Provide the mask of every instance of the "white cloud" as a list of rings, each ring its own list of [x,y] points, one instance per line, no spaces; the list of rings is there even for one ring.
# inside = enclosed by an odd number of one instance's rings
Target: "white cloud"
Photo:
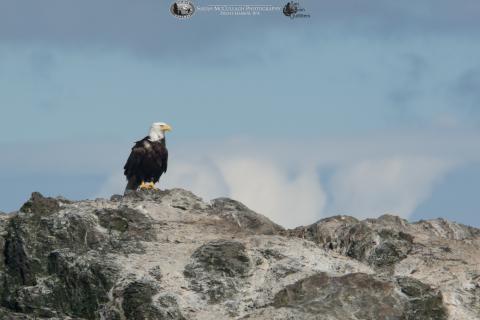
[[[230,191],[230,197],[241,201],[251,208],[267,216],[275,222],[287,227],[294,227],[305,224],[309,224],[319,219],[326,202],[326,196],[320,184],[315,168],[306,166],[300,167],[296,177],[289,178],[287,168],[282,167],[272,161],[241,157],[224,160],[219,166]]]
[[[122,172],[114,172],[116,173],[112,173],[102,186],[96,195],[96,197],[101,198],[109,198],[114,194],[123,194],[126,184],[126,179]]]
[[[214,198],[225,196],[228,191],[228,187],[225,183],[222,175],[215,163],[207,158],[191,158],[188,160],[186,159],[180,160],[176,163],[169,164],[169,167],[166,178],[162,179],[166,183],[160,188],[183,188],[191,191],[206,200],[210,200]]]
[[[447,135],[440,137],[427,134],[334,138],[314,141],[286,142],[281,145],[271,141],[255,141],[248,139],[230,140],[225,144],[194,144],[182,143],[182,150],[177,150],[172,146],[172,154],[167,174],[161,178],[161,189],[177,187],[188,189],[206,200],[226,196],[242,202],[253,210],[265,215],[277,223],[289,227],[312,223],[323,217],[341,213],[363,218],[389,213],[408,218],[420,204],[429,198],[435,185],[450,171],[466,163],[480,160],[480,154],[471,147],[478,136],[461,136]],[[108,197],[113,193],[121,193],[126,183],[122,173],[115,173],[103,186],[100,195]],[[318,170],[328,170],[331,180],[320,181]],[[285,153],[285,144],[294,149]]]
[[[229,158],[220,157],[215,160],[203,158],[178,159],[176,163],[171,163],[166,175],[161,179],[160,188],[183,188],[191,191],[206,200],[227,196],[240,201],[252,209],[267,216],[275,222],[286,227],[295,227],[302,224],[309,224],[319,219],[326,202],[326,197],[321,186],[314,167],[307,167],[301,168],[297,175],[292,178],[289,177],[287,168],[282,167],[270,160],[261,160],[230,156]],[[108,198],[113,194],[122,194],[126,183],[125,178],[122,173],[115,173],[107,180],[98,193],[98,197]]]
[[[362,218],[373,217],[386,213],[392,213],[407,218],[412,214],[416,207],[430,196],[433,187],[452,167],[453,163],[443,160],[425,157],[394,157],[392,158],[359,161],[339,170],[332,180],[332,192],[334,200],[334,208],[344,213]]]

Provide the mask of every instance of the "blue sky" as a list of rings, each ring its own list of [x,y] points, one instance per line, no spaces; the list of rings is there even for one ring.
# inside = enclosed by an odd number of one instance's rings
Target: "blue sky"
[[[143,137],[152,121],[168,121],[175,129],[168,137],[171,160],[162,187],[186,187],[207,198],[230,195],[288,227],[311,222],[322,217],[340,213],[369,218],[388,212],[414,220],[441,217],[480,227],[475,195],[480,179],[480,153],[477,146],[480,120],[480,4],[475,0],[447,1],[327,1],[302,1],[311,18],[290,20],[277,13],[265,13],[258,17],[229,17],[199,12],[189,20],[181,21],[169,15],[166,1],[145,0],[138,4],[125,0],[67,2],[56,0],[0,0],[0,130],[0,211],[14,211],[35,191],[77,199],[105,196],[123,191],[122,167],[133,141]],[[279,1],[256,1],[235,2],[282,5]]]

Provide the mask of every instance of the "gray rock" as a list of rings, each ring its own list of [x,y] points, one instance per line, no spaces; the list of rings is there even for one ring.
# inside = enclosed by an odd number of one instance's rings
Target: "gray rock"
[[[118,209],[108,209],[98,210],[94,213],[98,216],[100,226],[107,228],[110,234],[115,233],[122,240],[135,240],[152,241],[156,240],[156,235],[153,228],[155,221],[146,215],[136,210],[126,207],[121,207]]]
[[[266,217],[251,210],[240,202],[226,198],[218,198],[211,201],[212,205],[213,213],[220,216],[242,230],[253,233],[270,235],[277,234],[284,230],[282,226],[277,225]]]
[[[97,311],[102,303],[108,302],[108,293],[115,282],[119,268],[111,261],[106,261],[98,256],[81,256],[63,251],[53,251],[49,256],[48,273],[56,278],[51,289],[54,306],[69,314],[90,319],[95,318]]]
[[[114,318],[118,316],[122,319],[122,314],[126,319],[139,320],[147,319],[170,320],[185,320],[178,305],[177,298],[174,294],[168,293],[161,293],[157,295],[161,290],[159,285],[153,280],[147,278],[144,278],[127,283],[118,295],[122,301],[119,309],[109,307],[103,314],[105,318]]]
[[[240,285],[241,278],[247,276],[251,266],[250,260],[245,247],[242,243],[236,241],[222,240],[218,240],[207,243],[196,250],[192,256],[192,262],[185,267],[184,275],[190,279],[190,286],[193,290],[204,293],[208,296],[209,301],[212,303],[224,300],[237,293]]]
[[[413,320],[480,319],[480,230],[441,219],[412,223],[391,215],[361,221],[347,216],[330,217],[308,226],[286,230],[234,200],[222,198],[207,203],[187,190],[174,189],[161,191],[140,191],[110,198],[74,202],[60,197],[48,198],[36,193],[14,214],[0,216],[0,309],[0,319],[100,319],[105,320],[168,319],[173,320],[196,319],[316,320],[391,319]]]
[[[339,277],[331,277],[324,273],[320,273],[298,281],[282,290],[275,295],[273,305],[277,308],[286,307],[295,309],[303,313],[314,314],[330,314],[333,310],[332,319],[350,319],[353,315],[358,319],[366,320],[373,319],[400,319],[404,313],[405,306],[405,302],[396,294],[394,285],[388,282],[377,279],[374,276],[362,273],[354,273]]]
[[[440,237],[449,240],[461,240],[474,239],[480,237],[480,229],[448,221],[442,218],[438,219],[423,221],[423,220],[414,224],[421,229],[423,233],[428,233],[432,236]]]
[[[163,274],[162,274],[160,266],[156,265],[158,266],[156,266],[149,270],[149,275],[151,276],[158,281],[161,281]]]
[[[159,295],[156,305],[157,310],[159,315],[159,319],[166,320],[185,320],[185,318],[181,312],[177,300],[176,296],[169,293]]]
[[[314,241],[326,249],[335,251],[363,262],[375,267],[390,267],[405,258],[412,248],[413,239],[412,235],[403,231],[402,227],[405,223],[397,217],[387,216],[383,216],[376,220],[359,221],[353,217],[343,216],[334,216],[320,221],[307,227],[300,227],[291,231],[291,234],[305,238]]]
[[[383,280],[371,275],[360,273],[354,273],[338,277],[329,276],[324,272],[298,281],[282,290],[275,295],[273,305],[277,308],[285,307],[294,309],[302,314],[329,315],[329,319],[336,319],[341,320],[354,318],[359,320],[382,319],[408,319],[437,320],[446,319],[447,314],[440,295],[432,290],[429,286],[410,278],[401,278],[397,280],[404,295],[399,294],[395,283]]]
[[[401,291],[409,298],[409,308],[405,312],[405,319],[415,319],[436,320],[447,319],[447,312],[443,302],[442,296],[440,292],[431,288],[431,287],[413,278],[407,277],[400,277],[396,279]]]
[[[123,300],[122,305],[123,311],[127,319],[137,320],[148,319],[161,319],[156,316],[156,311],[152,304],[152,296],[158,292],[158,289],[153,283],[144,281],[136,281],[127,285],[122,294]]]
[[[43,197],[43,195],[38,192],[33,192],[30,199],[21,207],[20,211],[27,213],[35,213],[41,215],[47,215],[55,213],[60,210],[60,201],[56,199]]]
[[[195,195],[191,192],[180,188],[175,189],[165,190],[156,190],[134,191],[128,193],[123,197],[121,201],[127,200],[137,202],[152,201],[165,204],[178,209],[191,212],[202,211],[209,206],[203,202],[201,198]],[[119,201],[118,197],[114,200]]]

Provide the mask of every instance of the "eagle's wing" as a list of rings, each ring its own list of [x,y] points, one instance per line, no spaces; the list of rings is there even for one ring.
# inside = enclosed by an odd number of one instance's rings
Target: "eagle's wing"
[[[136,142],[134,146],[133,148],[132,146],[131,152],[124,167],[124,173],[127,178],[130,178],[140,168],[145,157],[147,152],[146,147],[145,149],[144,143],[145,139]]]
[[[159,144],[155,146],[155,161],[157,165],[157,166],[160,170],[160,174],[161,174],[167,171],[168,155],[168,150],[165,145],[166,144]]]
[[[167,171],[168,157],[168,149],[165,149],[165,152],[163,164],[163,172],[166,172]]]

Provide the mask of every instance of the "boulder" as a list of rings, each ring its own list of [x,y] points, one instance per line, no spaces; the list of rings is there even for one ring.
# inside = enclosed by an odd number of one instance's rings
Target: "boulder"
[[[412,320],[480,319],[480,230],[475,228],[440,219],[412,223],[392,215],[362,220],[347,216],[336,216],[323,219],[310,225],[287,230],[235,200],[221,197],[208,203],[185,189],[132,191],[124,196],[116,195],[109,199],[70,201],[61,197],[49,198],[35,192],[18,212],[0,216],[0,319],[100,320],[155,319],[182,320],[186,319],[325,320],[393,319]]]

